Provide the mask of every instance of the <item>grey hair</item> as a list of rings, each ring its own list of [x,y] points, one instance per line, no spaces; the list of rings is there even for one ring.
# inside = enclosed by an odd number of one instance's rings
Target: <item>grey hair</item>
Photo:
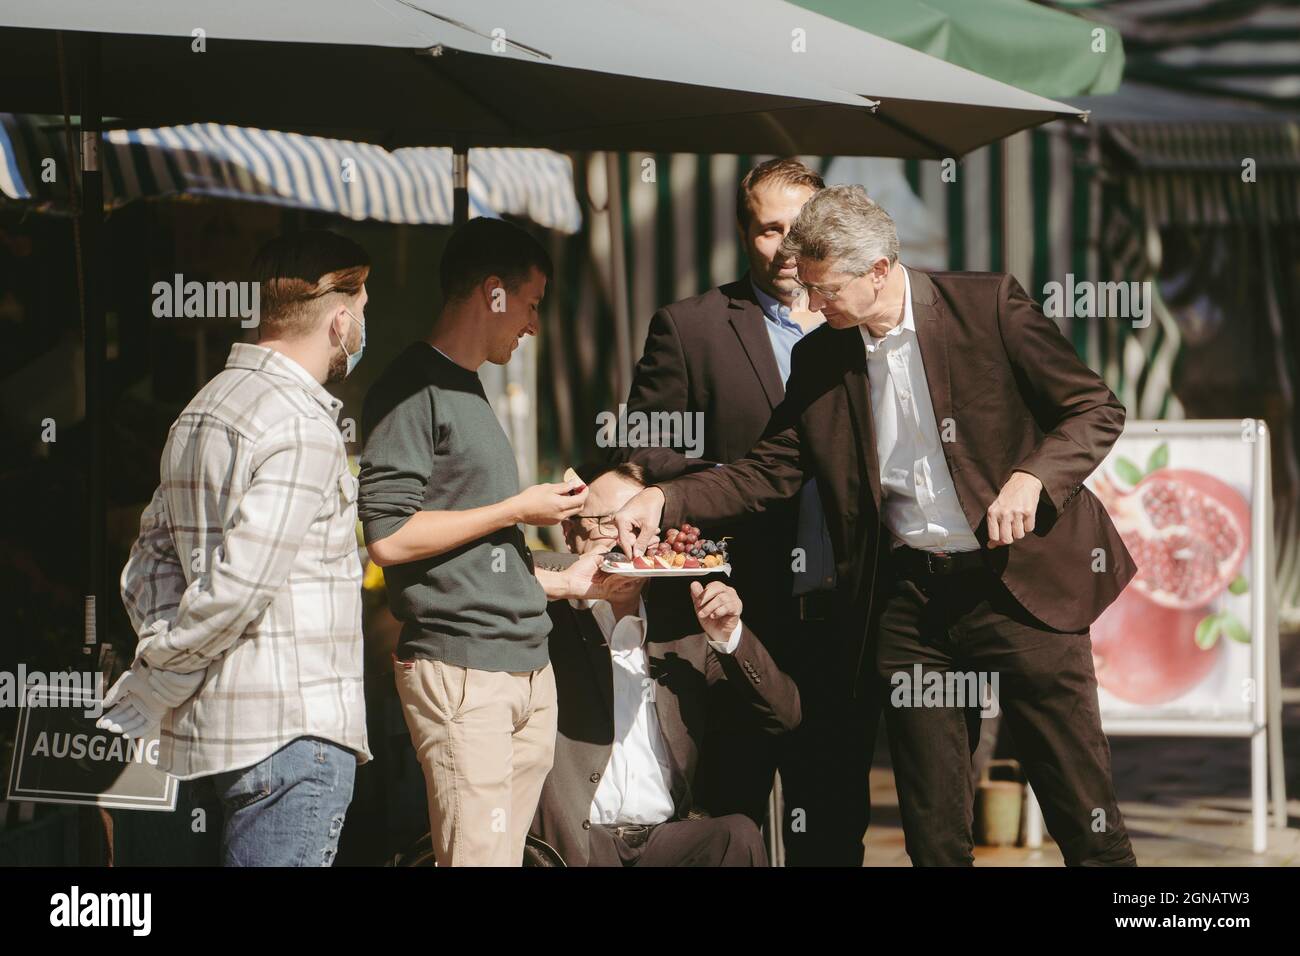
[[[872,200],[861,185],[833,185],[818,191],[805,203],[780,247],[779,254],[786,258],[809,259],[834,263],[842,272],[864,273],[880,258],[887,258],[891,266],[898,260],[899,242],[894,221],[885,210]]]

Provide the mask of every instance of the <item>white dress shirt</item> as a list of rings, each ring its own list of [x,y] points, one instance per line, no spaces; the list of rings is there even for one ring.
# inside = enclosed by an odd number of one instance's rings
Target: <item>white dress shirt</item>
[[[905,279],[904,320],[879,339],[872,336],[864,324],[859,327],[865,345],[882,489],[882,521],[900,543],[914,548],[932,551],[976,551],[980,546],[961,508],[946,461],[928,387],[913,315],[910,276],[900,264]]]
[[[589,607],[610,648],[613,678],[614,736],[610,757],[593,798],[588,817],[595,824],[659,824],[672,818],[675,807],[671,788],[677,771],[667,747],[654,705],[657,686],[650,676],[648,656],[644,648],[648,624],[644,599],[639,602],[638,614],[623,617],[616,622],[609,602],[601,600],[587,601],[570,600],[577,609]],[[735,653],[742,631],[738,623],[726,645],[710,640],[709,645],[718,653]]]

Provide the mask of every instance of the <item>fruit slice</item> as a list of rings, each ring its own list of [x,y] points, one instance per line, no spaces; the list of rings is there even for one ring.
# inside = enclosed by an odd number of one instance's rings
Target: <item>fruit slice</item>
[[[581,493],[587,486],[572,467],[566,469],[563,475],[563,481],[567,483],[577,482],[580,486],[567,493],[571,495]]]
[[[1250,544],[1250,515],[1246,502],[1236,490],[1206,473],[1188,469],[1161,468],[1142,479],[1129,493],[1120,492],[1105,476],[1097,480],[1096,489],[1139,568],[1132,585],[1160,606],[1176,609],[1201,608],[1217,597],[1236,577]]]
[[[632,563],[634,568],[642,570],[646,570],[653,569],[656,565],[649,559],[643,556],[638,556],[633,559]]]
[[[655,564],[655,567],[665,569],[671,569],[673,565],[672,561],[663,556],[656,556],[654,560]]]
[[[1224,653],[1222,639],[1205,650],[1196,643],[1196,626],[1205,614],[1204,609],[1174,609],[1157,604],[1135,586],[1129,586],[1102,614],[1090,629],[1095,672],[1100,686],[1120,699],[1136,704],[1157,705],[1174,701],[1196,687],[1214,671]]]

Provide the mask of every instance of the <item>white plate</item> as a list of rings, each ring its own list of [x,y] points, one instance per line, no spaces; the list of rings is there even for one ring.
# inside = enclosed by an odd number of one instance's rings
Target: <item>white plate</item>
[[[626,576],[647,577],[674,577],[701,576],[716,573],[730,574],[731,568],[729,563],[712,567],[690,568],[678,568],[666,569],[657,567],[649,569],[634,568],[630,563],[602,563],[601,569],[608,573]]]

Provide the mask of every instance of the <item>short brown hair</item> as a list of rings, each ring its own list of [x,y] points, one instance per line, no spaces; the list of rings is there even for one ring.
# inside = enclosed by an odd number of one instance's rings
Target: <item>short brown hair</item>
[[[749,227],[751,215],[750,196],[757,187],[769,182],[783,186],[806,186],[815,192],[825,188],[824,180],[818,173],[796,158],[787,157],[768,160],[752,168],[741,181],[737,190],[736,205],[737,220],[743,230]]]
[[[632,462],[612,463],[606,460],[589,462],[577,470],[580,477],[589,485],[599,478],[609,473],[613,473],[642,487],[647,486],[647,476],[644,468],[640,463]]]
[[[297,338],[315,331],[319,317],[311,305],[322,297],[332,294],[355,296],[359,294],[370,272],[371,262],[365,250],[355,242],[329,230],[307,230],[277,237],[264,244],[253,260],[252,272],[259,285],[259,338]]]
[[[528,279],[531,268],[537,269],[550,281],[553,271],[551,258],[539,241],[522,228],[506,221],[478,216],[457,228],[448,240],[442,255],[439,268],[440,284],[445,303],[463,298],[489,276],[497,276],[502,280],[508,292],[512,292]]]

